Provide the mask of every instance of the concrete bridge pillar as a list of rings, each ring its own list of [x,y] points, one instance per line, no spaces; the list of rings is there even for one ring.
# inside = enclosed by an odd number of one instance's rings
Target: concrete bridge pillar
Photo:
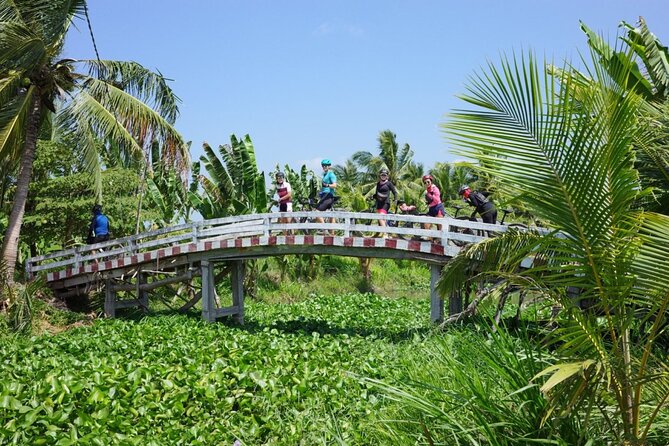
[[[232,306],[219,308],[217,304],[214,270],[214,262],[204,260],[200,262],[201,267],[202,285],[202,317],[205,321],[214,322],[219,318],[226,316],[233,316],[234,320],[240,324],[244,324],[244,297],[243,286],[245,274],[245,268],[244,261],[240,260],[235,260],[230,262],[230,267],[232,294]]]
[[[436,264],[430,264],[430,290],[431,308],[430,313],[431,321],[435,323],[443,321],[444,315],[444,305],[443,301],[437,292],[436,287],[438,281],[442,270],[442,265]]]

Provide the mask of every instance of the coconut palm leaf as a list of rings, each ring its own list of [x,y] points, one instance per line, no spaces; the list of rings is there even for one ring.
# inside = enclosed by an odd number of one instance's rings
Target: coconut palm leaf
[[[0,70],[3,72],[11,72],[12,70],[23,71],[29,71],[37,68],[47,55],[47,48],[41,38],[28,25],[18,22],[0,22]]]
[[[10,160],[17,161],[26,130],[25,126],[27,121],[27,117],[36,92],[34,87],[32,86],[26,90],[25,94],[2,102],[0,106],[0,158],[4,160]],[[16,79],[5,83],[6,88],[16,87],[17,83]],[[0,92],[5,92],[4,87]]]
[[[634,67],[602,58],[601,52],[595,52],[588,73],[593,82],[586,86],[571,77],[569,70],[562,70],[559,84],[552,81],[550,72],[542,69],[532,55],[503,59],[499,67],[490,64],[486,72],[474,77],[463,99],[478,108],[453,112],[444,127],[449,137],[459,148],[458,153],[480,161],[480,170],[498,179],[501,187],[512,193],[523,194],[525,203],[534,214],[548,220],[554,232],[541,236],[510,233],[466,250],[447,267],[438,288],[445,291],[458,286],[457,273],[496,275],[526,289],[532,289],[562,306],[567,317],[550,336],[561,354],[571,360],[544,372],[550,377],[544,387],[552,405],[547,417],[557,408],[585,410],[589,400],[595,397],[604,408],[613,398],[623,431],[618,436],[628,440],[644,439],[649,430],[639,427],[666,399],[652,401],[644,398],[642,388],[649,375],[658,376],[658,358],[654,354],[655,327],[666,319],[667,273],[661,257],[669,248],[669,232],[666,217],[640,214],[634,209],[635,203],[643,194],[638,173],[634,167],[634,142],[645,139],[646,126],[637,118],[645,106],[641,98],[628,90],[629,85],[620,81],[634,75]],[[644,346],[642,355],[634,357],[629,336],[636,325],[635,315],[652,312],[654,328],[647,332],[635,332]],[[566,291],[567,286],[582,290],[580,300],[591,300],[595,313],[580,311],[579,304]],[[517,270],[522,256],[538,256],[538,265],[526,271]],[[575,373],[574,363],[587,364]],[[639,272],[651,264],[655,265],[647,273]]]
[[[169,87],[166,80],[162,74],[153,72],[134,62],[128,62],[105,60],[79,60],[79,62],[85,63],[88,67],[91,77],[99,79],[116,86],[127,93],[135,97],[152,108],[169,123],[173,125],[178,115],[178,105],[180,100]]]
[[[102,81],[94,78],[81,76],[82,90],[87,93],[115,115],[119,123],[127,128],[128,132],[142,145],[148,148],[150,143],[157,142],[162,146],[163,163],[175,167],[180,172],[190,164],[188,149],[180,134],[174,129],[169,121],[163,117],[159,111],[154,110],[139,98],[109,82]],[[150,95],[150,86],[143,91],[143,95]]]

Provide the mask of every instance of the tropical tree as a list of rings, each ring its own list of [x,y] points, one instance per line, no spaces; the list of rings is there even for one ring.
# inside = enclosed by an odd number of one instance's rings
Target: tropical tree
[[[181,137],[172,126],[178,114],[177,99],[162,75],[154,73],[133,62],[63,59],[62,54],[66,35],[74,20],[86,16],[86,0],[0,0],[0,160],[18,160],[19,167],[13,204],[3,242],[2,254],[7,266],[5,275],[8,281],[13,281],[18,244],[39,133],[51,129],[52,133],[69,135],[77,141],[87,169],[94,174],[96,190],[100,192],[100,161],[97,148],[99,144],[115,144],[124,151],[142,158],[149,143],[158,140],[164,148],[164,163],[180,168],[188,164],[189,155]]]
[[[613,74],[595,54],[586,74],[592,80],[585,89],[579,74],[563,69],[559,82],[531,55],[502,60],[500,68],[489,63],[487,72],[474,77],[463,99],[477,108],[452,113],[444,128],[460,154],[481,161],[481,168],[498,180],[498,184],[512,195],[522,195],[526,206],[553,228],[549,233],[520,233],[512,231],[468,248],[447,266],[437,288],[444,294],[459,288],[474,274],[477,279],[501,280],[562,306],[564,318],[549,336],[562,360],[536,377],[548,376],[542,387],[550,402],[544,421],[569,413],[608,424],[614,443],[641,444],[653,436],[652,426],[669,399],[669,362],[656,345],[666,323],[669,304],[669,272],[666,253],[669,248],[669,217],[638,210],[634,203],[647,192],[640,188],[639,174],[634,165],[635,147],[649,136],[640,116],[645,106],[643,97],[616,82],[630,72],[623,64]],[[534,268],[521,270],[521,261],[534,258]],[[589,302],[589,312],[581,311],[580,303]],[[573,290],[580,291],[579,299],[573,299]]]
[[[640,17],[637,27],[623,21],[620,26],[628,32],[620,37],[614,48],[598,34],[581,22],[581,28],[588,38],[588,43],[602,67],[619,87],[636,93],[646,99],[642,105],[643,115],[646,122],[653,129],[654,137],[643,141],[635,141],[637,151],[636,164],[641,176],[642,186],[654,188],[654,197],[643,197],[641,206],[669,215],[669,151],[667,143],[669,136],[667,129],[667,112],[669,93],[669,51],[648,28],[644,19]],[[590,84],[596,82],[588,74],[572,70],[571,81],[584,87],[583,91],[587,92]],[[580,88],[574,88],[573,94],[577,99],[580,94]],[[561,70],[550,67],[560,79]]]
[[[268,204],[268,197],[264,173],[258,170],[253,144],[249,135],[245,135],[243,139],[238,139],[234,134],[230,136],[231,143],[219,146],[220,159],[206,141],[203,145],[205,154],[201,156],[200,161],[204,166],[209,176],[199,175],[200,164],[193,163],[193,175],[204,191],[200,193],[197,189],[191,188],[190,198],[194,208],[198,210],[205,219],[237,215],[266,212]]]
[[[292,199],[293,203],[299,203],[305,200],[316,198],[319,190],[320,180],[315,174],[304,165],[302,165],[299,171],[293,170],[287,163],[284,167],[283,172],[292,189]],[[277,163],[273,172],[270,173],[270,179],[274,180],[277,172],[282,171]],[[276,192],[276,183],[270,193],[272,198]]]
[[[379,133],[378,141],[379,145],[378,147],[379,153],[375,155],[367,151],[359,151],[353,154],[352,159],[358,166],[366,171],[362,180],[364,184],[371,184],[377,182],[379,170],[384,167],[389,170],[389,178],[396,186],[401,187],[405,182],[415,180],[407,175],[411,170],[413,163],[413,151],[406,142],[402,147],[397,143],[396,136],[391,130],[384,130]]]

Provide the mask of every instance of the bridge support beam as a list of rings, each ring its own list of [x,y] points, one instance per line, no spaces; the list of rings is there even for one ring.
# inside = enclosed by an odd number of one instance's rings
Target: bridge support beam
[[[116,308],[116,292],[113,287],[112,280],[106,278],[105,283],[105,297],[104,308],[105,316],[111,318],[115,318]]]
[[[243,287],[245,275],[245,262],[239,260],[232,262],[231,274],[232,296],[232,306],[238,311],[233,316],[236,322],[240,324],[244,324],[244,289]]]
[[[202,286],[202,317],[205,321],[214,322],[219,318],[226,316],[232,316],[236,322],[243,324],[244,320],[244,302],[243,285],[245,273],[244,261],[238,260],[232,261],[230,271],[231,275],[232,297],[232,306],[219,308],[217,304],[214,270],[214,263],[210,261],[201,260]]]
[[[461,291],[452,291],[449,300],[449,315],[452,315],[460,313],[463,311],[463,300]]]
[[[213,269],[213,263],[202,260],[201,265],[202,291],[202,317],[205,321],[214,322],[216,318],[215,287]]]
[[[141,269],[138,272],[136,286],[136,298],[140,307],[141,307],[144,312],[147,312],[149,307],[149,292],[143,289],[143,285],[145,286],[147,282],[146,273],[145,275]]]
[[[430,295],[431,303],[430,318],[433,323],[443,321],[444,317],[444,305],[443,301],[437,292],[436,287],[438,281],[442,270],[442,266],[437,264],[430,264]]]

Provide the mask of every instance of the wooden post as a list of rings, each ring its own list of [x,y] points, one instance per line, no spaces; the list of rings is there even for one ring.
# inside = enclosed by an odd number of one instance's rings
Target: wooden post
[[[110,318],[115,318],[116,302],[116,293],[113,289],[111,279],[105,279],[105,296],[104,311],[106,316]]]
[[[234,319],[237,323],[242,324],[244,323],[244,291],[243,286],[245,274],[245,264],[242,260],[232,261],[231,275],[232,297],[232,304],[236,309],[236,313],[234,313]]]
[[[146,284],[147,280],[146,275],[139,269],[137,278],[136,289],[136,298],[139,305],[144,312],[148,312],[149,304],[149,295],[147,290],[142,290],[140,285]]]
[[[436,323],[442,321],[444,316],[444,308],[443,301],[438,294],[436,288],[441,272],[442,266],[437,264],[430,264],[430,289],[431,309],[430,311],[431,321]]]
[[[449,315],[452,315],[460,313],[463,311],[462,295],[460,290],[452,292],[449,298]]]
[[[213,263],[202,260],[201,265],[202,291],[202,317],[205,321],[214,322],[216,318],[215,291],[214,286],[213,267]]]

